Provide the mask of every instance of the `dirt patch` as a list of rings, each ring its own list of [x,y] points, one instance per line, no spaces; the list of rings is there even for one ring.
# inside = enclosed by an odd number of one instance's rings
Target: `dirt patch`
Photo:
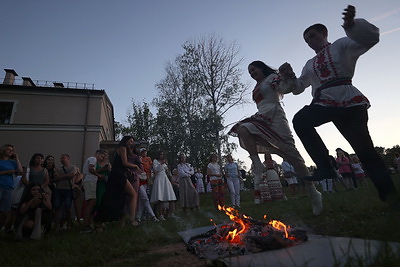
[[[192,253],[187,250],[185,245],[182,241],[182,243],[170,244],[165,246],[159,247],[152,249],[147,253],[152,254],[160,254],[164,256],[158,261],[151,266],[162,267],[170,267],[181,266],[179,267],[188,266],[209,266],[209,263],[205,259],[201,259]]]

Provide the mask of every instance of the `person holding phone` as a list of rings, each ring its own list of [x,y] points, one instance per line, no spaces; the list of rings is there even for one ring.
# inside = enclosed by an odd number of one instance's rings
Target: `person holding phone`
[[[21,201],[18,213],[19,219],[16,220],[20,222],[17,229],[16,239],[21,239],[24,237],[29,237],[32,239],[40,239],[42,234],[42,226],[47,224],[46,218],[49,216],[44,216],[44,212],[50,212],[52,206],[50,196],[41,186],[39,182],[33,182],[28,185],[27,189],[24,193]]]
[[[22,166],[18,157],[18,154],[15,153],[14,146],[10,144],[5,144],[0,147],[0,228],[4,225],[5,219],[8,215],[10,213],[14,187],[14,177],[16,173],[22,173],[23,171]]]

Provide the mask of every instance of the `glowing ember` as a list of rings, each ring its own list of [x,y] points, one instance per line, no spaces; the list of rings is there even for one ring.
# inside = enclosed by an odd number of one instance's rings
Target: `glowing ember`
[[[214,258],[218,258],[236,255],[241,255],[262,250],[277,249],[295,245],[307,241],[307,236],[305,230],[294,229],[277,220],[272,220],[268,221],[265,215],[263,221],[256,220],[244,214],[240,214],[237,210],[231,207],[218,206],[219,210],[224,211],[233,223],[216,226],[212,219],[209,220],[215,225],[215,228],[203,234],[198,235],[191,238],[188,243],[188,249],[200,257]]]

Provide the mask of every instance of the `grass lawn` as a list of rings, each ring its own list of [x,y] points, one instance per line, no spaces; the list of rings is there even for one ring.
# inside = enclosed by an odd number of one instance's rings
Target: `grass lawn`
[[[212,203],[212,195],[208,194],[201,194],[201,210],[185,216],[178,210],[177,214],[181,219],[155,223],[146,223],[138,227],[127,227],[121,228],[118,223],[110,223],[104,232],[100,233],[84,234],[79,233],[80,227],[76,226],[70,231],[48,234],[39,241],[26,240],[22,241],[13,241],[13,235],[0,232],[0,250],[1,266],[151,266],[164,255],[155,253],[148,253],[151,249],[169,244],[183,242],[177,232],[188,229],[210,225],[210,218],[217,224],[230,220],[223,212],[215,210]],[[293,227],[303,227],[311,234],[360,238],[387,241],[400,242],[400,211],[393,211],[384,203],[379,200],[374,187],[369,180],[369,188],[360,188],[354,191],[347,191],[338,184],[338,192],[331,194],[324,194],[324,212],[318,216],[313,216],[309,198],[305,197],[283,201],[254,205],[252,191],[243,191],[240,211],[256,219],[261,219],[265,215],[270,219],[277,219]],[[400,266],[400,254],[377,260],[376,266]],[[398,189],[400,189],[400,173],[392,176]]]

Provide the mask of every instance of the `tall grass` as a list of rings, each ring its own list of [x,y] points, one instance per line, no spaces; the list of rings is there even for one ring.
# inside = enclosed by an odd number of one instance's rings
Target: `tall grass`
[[[185,216],[178,210],[177,214],[181,219],[155,223],[147,223],[138,227],[121,227],[119,223],[110,223],[103,233],[79,234],[80,227],[76,226],[70,231],[49,234],[39,241],[13,241],[14,236],[3,232],[0,233],[0,252],[1,266],[76,266],[126,265],[151,266],[163,255],[148,253],[151,248],[173,243],[183,242],[177,232],[193,228],[210,225],[210,218],[217,224],[229,220],[227,216],[213,207],[211,194],[201,194],[201,210],[192,212]],[[347,191],[338,185],[339,192],[331,194],[324,194],[324,212],[318,216],[312,215],[310,200],[306,197],[290,198],[286,201],[273,202],[254,205],[252,191],[243,191],[240,212],[261,220],[265,214],[270,219],[276,219],[294,227],[303,227],[310,233],[321,235],[352,237],[376,240],[400,242],[400,211],[395,211],[379,200],[376,190],[369,180],[369,188],[360,188],[354,191]],[[400,254],[388,254],[378,257],[376,266],[383,264],[396,264],[400,267]],[[396,186],[400,189],[400,174],[392,176]],[[229,203],[228,195],[225,200]]]

